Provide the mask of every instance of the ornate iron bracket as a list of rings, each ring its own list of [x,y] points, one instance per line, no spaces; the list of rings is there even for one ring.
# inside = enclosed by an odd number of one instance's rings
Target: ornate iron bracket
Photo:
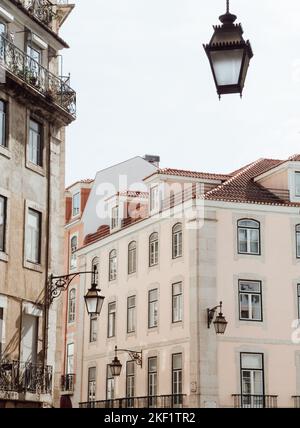
[[[222,302],[219,303],[221,304],[211,309],[207,309],[207,316],[208,328],[210,328],[211,324],[212,323],[216,312],[218,308],[220,308],[220,312],[222,312]]]
[[[50,275],[48,282],[48,294],[47,298],[48,304],[50,307],[54,300],[55,299],[59,297],[63,291],[66,291],[71,283],[77,276],[90,274],[93,275],[93,282],[95,282],[95,280],[97,273],[97,269],[95,265],[95,271],[78,272],[71,274],[64,275],[60,276],[56,276]]]
[[[118,349],[116,345],[115,350],[117,356],[117,352],[127,352],[132,360],[135,361],[136,364],[142,368],[142,351],[134,351],[126,349]]]

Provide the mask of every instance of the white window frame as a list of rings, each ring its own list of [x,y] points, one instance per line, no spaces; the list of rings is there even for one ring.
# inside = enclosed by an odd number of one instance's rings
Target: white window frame
[[[95,401],[96,397],[96,367],[89,367],[88,370],[88,402],[92,402]]]
[[[136,330],[136,296],[131,296],[127,298],[127,333],[130,334],[135,332]]]
[[[110,365],[107,365],[106,378],[106,400],[113,400],[115,396],[115,379],[113,375],[112,377]]]
[[[295,174],[295,196],[296,198],[300,198],[300,171],[296,171]]]
[[[239,280],[239,317],[240,321],[246,321],[261,322],[263,321],[263,317],[262,294],[262,282],[260,281],[248,280]],[[259,296],[260,316],[260,318],[254,318],[253,315],[253,296]],[[249,316],[248,318],[242,317],[242,296],[247,296],[248,298],[248,306]],[[257,285],[259,286],[259,290],[258,292],[252,291],[243,291],[241,288],[243,284],[250,284]]]
[[[90,317],[90,330],[89,341],[90,343],[94,343],[97,342],[98,334],[98,316],[96,315],[94,315]]]
[[[131,241],[128,246],[128,274],[130,275],[136,273],[137,269],[137,242],[135,241]]]
[[[158,232],[155,232],[151,234],[149,238],[149,265],[150,267],[157,266],[159,262],[159,236]],[[157,239],[152,238],[156,235]]]
[[[159,293],[157,288],[155,289],[149,290],[148,295],[148,329],[158,328],[159,316],[158,312],[159,310]],[[151,296],[154,295],[154,297]]]
[[[172,405],[178,405],[176,406],[182,405],[182,401],[183,381],[183,357],[182,353],[175,353],[177,354],[172,354],[172,389],[173,401]],[[175,359],[177,358],[180,357],[180,366],[176,367],[175,366]]]
[[[31,264],[41,265],[41,254],[42,232],[42,213],[34,208],[28,206],[27,213],[26,230],[25,247],[26,261]],[[36,214],[39,222],[37,230],[29,226],[30,213]],[[33,252],[37,254],[33,256]],[[39,236],[33,236],[34,234],[37,235]]]
[[[182,282],[179,282],[172,284],[172,322],[173,324],[178,323],[183,321],[183,286]],[[180,286],[180,292],[176,292],[175,288]]]
[[[116,280],[117,278],[117,251],[118,250],[114,249],[110,251],[109,256],[109,281],[111,282]]]
[[[78,216],[80,214],[81,204],[81,193],[79,190],[72,195],[72,216],[73,218]],[[78,205],[77,207],[77,203],[78,201]],[[75,204],[76,201],[76,206]]]
[[[116,336],[116,316],[117,306],[116,301],[112,302],[109,302],[108,305],[108,317],[107,336],[108,338],[112,338]]]
[[[28,158],[29,162],[37,167],[43,168],[43,124],[31,117],[29,119],[29,125],[28,148]],[[32,123],[38,126],[38,131],[32,128]],[[35,140],[34,135],[36,138]]]
[[[172,256],[174,260],[183,256],[183,227],[182,223],[178,223],[173,226],[172,231]]]
[[[68,294],[68,323],[70,324],[75,322],[76,316],[76,290],[75,288],[71,288]]]
[[[150,188],[150,211],[151,213],[156,212],[159,210],[159,185],[155,185]]]
[[[296,258],[299,259],[300,259],[300,224],[296,225],[295,233],[296,235]]]
[[[135,361],[127,361],[126,366],[126,398],[131,398],[135,397],[135,381],[136,369],[136,365]]]
[[[237,233],[238,247],[238,254],[241,255],[253,255],[257,256],[261,255],[261,225],[259,221],[252,219],[239,219],[237,223],[237,227],[238,229]],[[258,235],[258,248],[257,252],[255,252],[251,250],[251,246],[252,242],[256,242],[257,241],[253,241],[252,233],[250,233],[254,231],[256,231]],[[246,231],[246,251],[242,251],[241,248],[241,242],[240,231]],[[246,226],[240,225],[244,222],[252,223],[257,225],[257,227]]]
[[[66,374],[74,374],[74,353],[74,343],[71,343],[67,344],[67,353],[66,370]]]
[[[111,209],[111,229],[114,230],[118,228],[119,226],[119,206],[117,205]]]
[[[70,251],[71,255],[70,260],[70,269],[76,269],[77,267],[77,254],[76,254],[78,247],[78,234],[75,234],[71,236],[70,241]],[[73,245],[73,241],[76,240],[76,245],[77,246]]]

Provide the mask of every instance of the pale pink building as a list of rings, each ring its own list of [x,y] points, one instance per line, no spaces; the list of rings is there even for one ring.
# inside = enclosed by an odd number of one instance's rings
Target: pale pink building
[[[98,264],[98,283],[106,299],[100,317],[90,319],[85,311],[83,297],[92,281],[87,275],[80,277],[77,337],[81,347],[76,376],[80,378],[77,394],[82,407],[300,407],[300,248],[300,154],[285,160],[262,159],[226,175],[167,169],[158,169],[144,176],[144,187],[118,192],[106,199],[107,208],[111,215],[110,224],[104,224],[85,237],[84,244],[76,253],[78,266],[81,270],[90,270],[93,264]],[[223,313],[228,323],[225,335],[217,335],[213,324],[208,328],[207,310],[217,306],[223,301]],[[113,377],[109,365],[113,359],[115,347],[141,353],[141,367],[129,352],[117,352],[122,366],[120,377]],[[94,204],[90,195],[89,204]]]

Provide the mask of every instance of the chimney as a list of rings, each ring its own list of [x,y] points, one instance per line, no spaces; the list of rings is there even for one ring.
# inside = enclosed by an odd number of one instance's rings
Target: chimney
[[[145,155],[144,158],[144,160],[152,164],[158,168],[159,168],[160,162],[160,156],[154,155]]]

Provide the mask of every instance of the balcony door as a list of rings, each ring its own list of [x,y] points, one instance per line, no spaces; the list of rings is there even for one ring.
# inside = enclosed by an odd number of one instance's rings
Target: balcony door
[[[38,330],[38,317],[26,314],[23,314],[22,323],[22,329],[21,352],[21,358],[22,362],[36,364],[37,360]]]
[[[251,354],[241,353],[241,376],[242,398],[242,407],[247,407],[251,408],[256,407],[265,407],[264,386],[264,369],[263,354]]]

